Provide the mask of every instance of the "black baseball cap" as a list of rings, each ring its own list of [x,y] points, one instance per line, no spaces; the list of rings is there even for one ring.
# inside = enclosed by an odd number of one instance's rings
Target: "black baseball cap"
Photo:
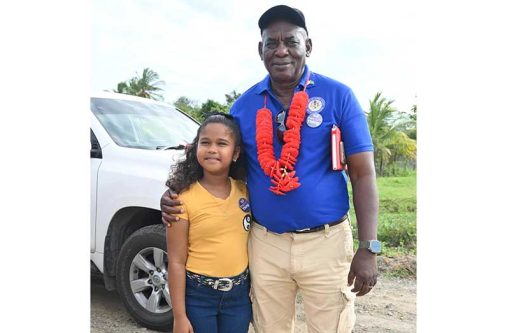
[[[266,28],[272,23],[279,20],[284,20],[297,26],[304,28],[308,35],[308,31],[306,26],[304,14],[299,10],[295,8],[284,5],[278,5],[269,9],[260,16],[258,23],[261,33]]]

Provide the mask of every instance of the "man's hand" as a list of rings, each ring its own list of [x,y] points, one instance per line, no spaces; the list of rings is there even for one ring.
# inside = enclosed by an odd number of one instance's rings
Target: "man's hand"
[[[177,201],[178,195],[169,189],[161,197],[160,205],[162,214],[162,220],[163,224],[167,227],[171,227],[171,223],[179,221],[179,217],[172,215],[184,212],[181,206],[182,203],[178,200]]]
[[[348,275],[348,284],[350,287],[354,281],[354,287],[351,291],[357,293],[356,296],[362,296],[368,293],[376,284],[378,275],[376,255],[363,248],[357,250],[352,261],[350,271]]]

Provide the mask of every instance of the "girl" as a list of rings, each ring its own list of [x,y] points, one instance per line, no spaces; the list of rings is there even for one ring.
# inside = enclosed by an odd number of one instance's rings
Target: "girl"
[[[168,181],[168,185],[178,193],[183,205],[183,211],[179,216],[179,222],[166,229],[169,285],[174,317],[173,333],[205,332],[214,333],[247,333],[252,314],[249,295],[250,283],[248,271],[247,240],[251,217],[244,178],[244,173],[237,165],[240,149],[241,138],[239,129],[231,116],[224,114],[214,114],[205,119],[184,159],[175,165],[173,172]]]

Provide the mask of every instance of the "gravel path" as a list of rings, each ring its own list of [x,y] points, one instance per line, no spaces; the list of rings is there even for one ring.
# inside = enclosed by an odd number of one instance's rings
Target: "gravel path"
[[[353,333],[369,332],[374,333],[401,333],[416,332],[416,279],[400,279],[380,277],[376,286],[370,294],[357,298],[356,307],[357,320]],[[126,311],[117,293],[106,291],[101,280],[93,277],[91,283],[91,333],[120,333],[157,332],[142,327],[133,320]],[[300,296],[297,300],[296,333],[306,333],[305,318]],[[251,328],[249,333],[255,332]]]

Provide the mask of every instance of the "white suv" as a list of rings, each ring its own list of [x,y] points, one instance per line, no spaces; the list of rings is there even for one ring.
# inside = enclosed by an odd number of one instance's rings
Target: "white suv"
[[[161,222],[160,197],[166,189],[165,184],[171,166],[182,154],[183,143],[192,141],[197,132],[198,123],[169,104],[127,95],[110,93],[100,93],[91,98],[91,222],[91,255],[92,269],[102,272],[106,289],[117,290],[131,316],[145,327],[166,331],[171,329],[173,319],[167,279],[167,263],[165,229]]]

